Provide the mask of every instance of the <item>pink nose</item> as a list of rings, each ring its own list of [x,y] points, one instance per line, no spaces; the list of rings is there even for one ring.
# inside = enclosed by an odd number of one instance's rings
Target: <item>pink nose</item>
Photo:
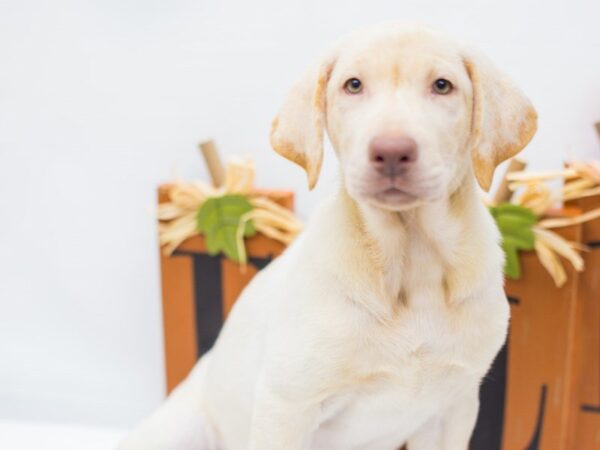
[[[381,136],[373,139],[369,146],[369,159],[373,167],[382,175],[393,177],[398,175],[405,169],[409,168],[417,161],[418,157],[417,145],[413,138],[403,137]]]

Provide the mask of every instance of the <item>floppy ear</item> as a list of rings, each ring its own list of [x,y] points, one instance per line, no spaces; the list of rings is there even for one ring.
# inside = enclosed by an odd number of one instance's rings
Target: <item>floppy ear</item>
[[[326,99],[326,88],[333,66],[333,58],[330,58],[305,74],[303,78],[292,87],[278,115],[272,123],[271,138],[271,144],[276,152],[302,167],[307,173],[309,189],[314,187],[319,176],[323,155],[323,131],[325,119]]]
[[[471,55],[464,58],[464,63],[472,84],[473,94],[473,101],[470,148],[472,162],[475,174],[479,184],[485,191],[489,190],[496,166],[505,160],[516,155],[529,143],[537,129],[537,113],[530,102],[512,82],[495,68],[489,60],[482,55]]]

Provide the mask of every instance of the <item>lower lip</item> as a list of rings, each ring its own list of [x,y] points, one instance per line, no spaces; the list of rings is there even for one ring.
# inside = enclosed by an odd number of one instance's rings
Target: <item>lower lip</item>
[[[395,188],[389,188],[383,191],[384,196],[385,195],[404,194],[405,194],[405,192],[399,189]]]
[[[381,192],[378,197],[389,200],[398,201],[410,200],[415,199],[415,196],[403,191],[396,188],[390,188]]]
[[[396,196],[400,195],[407,196],[411,196],[410,194],[406,193],[406,192],[396,188],[390,188],[385,190],[381,193],[385,196]]]

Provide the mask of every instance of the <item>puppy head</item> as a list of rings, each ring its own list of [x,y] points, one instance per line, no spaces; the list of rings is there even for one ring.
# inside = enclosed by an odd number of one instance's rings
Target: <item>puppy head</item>
[[[536,130],[536,114],[529,100],[483,56],[461,46],[432,30],[390,24],[360,31],[342,40],[293,87],[273,125],[270,143],[276,151],[306,169],[310,189],[317,183],[323,154],[323,131],[325,127],[340,161],[346,190],[355,200],[368,202],[382,208],[398,211],[437,199],[455,190],[466,174],[473,173],[483,189],[489,189],[495,167],[503,161],[515,155],[529,142]]]

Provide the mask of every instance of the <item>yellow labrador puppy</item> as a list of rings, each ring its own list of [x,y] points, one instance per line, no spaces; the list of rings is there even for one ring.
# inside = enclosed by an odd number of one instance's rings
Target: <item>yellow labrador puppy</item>
[[[292,89],[272,127],[273,149],[306,169],[310,187],[316,184],[322,159],[323,131],[327,132],[339,158],[343,181],[337,194],[320,205],[305,233],[277,260],[257,276],[242,294],[213,349],[202,358],[193,372],[155,414],[141,424],[122,446],[127,449],[286,450],[394,450],[406,443],[409,450],[466,450],[478,412],[478,386],[506,337],[509,310],[503,290],[503,258],[497,230],[478,193],[477,184],[488,189],[496,165],[520,151],[536,131],[536,114],[526,97],[484,57],[430,29],[387,24],[354,33],[338,42],[315,67]]]

